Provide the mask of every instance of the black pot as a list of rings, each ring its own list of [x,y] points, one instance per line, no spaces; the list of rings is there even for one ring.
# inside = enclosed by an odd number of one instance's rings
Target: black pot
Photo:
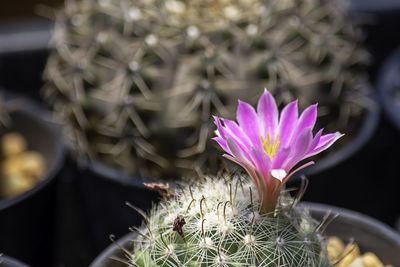
[[[352,211],[327,205],[312,203],[304,203],[310,210],[314,218],[320,221],[329,210],[334,214],[340,214],[333,222],[329,224],[326,230],[326,235],[331,236],[337,236],[345,241],[349,241],[352,237],[360,248],[362,252],[374,252],[384,263],[396,266],[400,266],[400,257],[398,256],[400,252],[400,234],[396,232],[384,224],[365,215]],[[137,233],[131,233],[116,241],[118,245],[112,244],[108,247],[91,263],[90,267],[121,267],[127,266],[110,258],[125,259],[119,245],[129,250],[133,249],[130,241],[134,239]]]
[[[128,202],[141,210],[146,211],[159,199],[159,194],[148,189],[143,184],[143,182],[151,182],[135,177],[131,177],[97,162],[89,161],[84,168],[80,169],[77,181],[80,191],[80,196],[82,200],[82,204],[85,211],[84,214],[92,245],[98,252],[104,249],[110,243],[109,234],[120,236],[127,233],[130,226],[137,226],[141,224],[143,217],[137,212],[128,207],[125,203]]]
[[[42,154],[46,161],[47,171],[44,179],[31,189],[15,197],[0,200],[0,252],[17,258],[33,266],[52,266],[52,260],[54,244],[55,228],[56,190],[56,176],[58,175],[63,164],[64,156],[64,151],[61,136],[56,126],[42,119],[45,113],[26,100],[22,100],[19,104],[20,109],[10,112],[11,122],[11,127],[8,131],[16,131],[22,134],[26,139],[28,143],[29,149],[35,150]]]
[[[0,266],[5,267],[30,267],[24,263],[21,262],[15,259],[4,255],[0,255]]]
[[[400,130],[400,46],[388,56],[383,65],[379,73],[377,83],[377,87],[379,90],[379,94],[381,103],[386,116],[392,123],[394,125]]]

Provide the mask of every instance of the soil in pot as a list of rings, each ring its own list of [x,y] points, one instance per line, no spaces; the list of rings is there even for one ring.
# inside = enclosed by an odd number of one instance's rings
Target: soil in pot
[[[56,182],[55,178],[58,174],[63,163],[64,155],[62,143],[58,130],[54,125],[45,121],[41,118],[44,114],[42,110],[33,105],[30,101],[23,99],[18,99],[19,108],[10,111],[11,123],[10,130],[22,133],[27,142],[29,149],[37,151],[44,157],[47,167],[44,178],[40,181],[31,189],[16,196],[0,200],[0,251],[8,255],[18,258],[32,266],[52,266],[52,259],[54,247],[54,240],[56,192],[55,188]]]

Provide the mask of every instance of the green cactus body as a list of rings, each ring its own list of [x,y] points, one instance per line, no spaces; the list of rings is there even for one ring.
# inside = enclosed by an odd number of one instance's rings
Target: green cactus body
[[[209,141],[212,134],[211,114],[228,118],[233,116],[238,99],[254,104],[266,86],[281,105],[298,98],[303,107],[319,102],[320,124],[329,131],[338,130],[349,133],[346,123],[363,110],[360,100],[365,94],[362,66],[367,58],[366,52],[357,46],[361,35],[345,17],[345,10],[335,1],[313,0],[239,0],[235,1],[219,0],[66,0],[66,8],[58,14],[52,40],[53,50],[48,60],[44,76],[47,82],[43,94],[65,126],[66,132],[80,152],[129,173],[151,178],[180,177],[198,165],[218,169],[219,165],[214,148]]]
[[[315,266],[328,266],[326,259],[324,240],[318,231],[318,225],[311,217],[307,210],[293,205],[293,199],[283,191],[274,214],[260,214],[258,199],[252,193],[255,188],[252,183],[241,181],[241,177],[237,175],[233,178],[226,176],[215,179],[207,178],[201,183],[182,188],[176,192],[175,198],[159,204],[152,209],[144,226],[136,230],[138,234],[137,238],[132,241],[134,249],[129,256],[129,263],[133,266],[282,266]]]

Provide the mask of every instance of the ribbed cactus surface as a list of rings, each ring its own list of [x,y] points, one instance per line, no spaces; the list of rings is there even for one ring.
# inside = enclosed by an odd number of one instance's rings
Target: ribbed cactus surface
[[[127,251],[127,260],[131,266],[275,266],[310,267],[329,266],[326,259],[326,252],[324,239],[319,231],[321,225],[314,221],[307,210],[295,205],[287,192],[282,192],[280,199],[275,212],[260,215],[258,197],[253,184],[245,181],[246,177],[238,175],[230,176],[224,175],[219,177],[205,177],[202,182],[178,189],[174,198],[161,202],[151,210],[150,214],[140,229],[134,229],[138,234],[136,239],[132,241],[133,251]]]
[[[52,41],[53,48],[44,75],[46,82],[43,94],[65,126],[65,130],[78,151],[130,173],[152,178],[178,176],[177,170],[191,170],[199,166],[214,167],[218,165],[208,138],[212,135],[211,115],[234,117],[237,98],[254,104],[266,86],[274,95],[281,104],[297,99],[305,106],[318,102],[321,125],[329,130],[346,128],[353,115],[361,112],[363,108],[359,101],[364,95],[362,66],[368,56],[358,45],[360,34],[346,18],[345,8],[338,1],[308,0],[132,0],[66,0],[65,8],[58,13]]]

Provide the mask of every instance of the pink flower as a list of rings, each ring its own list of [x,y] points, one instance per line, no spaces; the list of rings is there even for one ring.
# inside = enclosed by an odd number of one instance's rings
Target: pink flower
[[[322,135],[322,128],[313,136],[312,130],[316,121],[317,105],[312,105],[305,109],[299,118],[298,113],[297,100],[290,103],[284,107],[280,115],[275,101],[271,94],[265,90],[257,105],[257,111],[249,104],[239,100],[237,112],[237,123],[233,121],[214,116],[214,122],[217,127],[215,140],[225,152],[224,156],[243,167],[252,178],[257,188],[261,204],[261,212],[267,212],[274,211],[282,186],[297,171],[315,163],[311,160],[292,171],[293,167],[302,160],[317,154],[331,146],[336,140],[342,136],[339,132]]]

